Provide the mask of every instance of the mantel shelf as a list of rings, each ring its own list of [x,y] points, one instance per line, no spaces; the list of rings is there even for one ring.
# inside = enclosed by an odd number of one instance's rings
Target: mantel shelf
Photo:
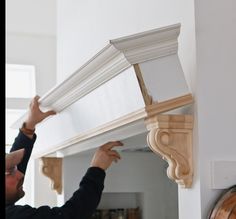
[[[192,103],[193,99],[191,95],[187,95],[185,96],[166,101],[161,104],[154,104],[152,105],[126,115],[120,118],[95,128],[79,134],[56,145],[53,145],[50,149],[42,150],[39,152],[32,155],[35,158],[39,158],[44,156],[51,157],[61,157],[83,152],[92,148],[92,146],[96,141],[95,147],[100,143],[99,139],[102,139],[101,144],[107,141],[111,141],[115,138],[112,136],[116,136],[117,139],[125,139],[131,136],[137,135],[141,133],[148,132],[145,123],[145,119],[149,118],[160,113],[168,111],[167,109],[172,109],[188,105]],[[175,107],[172,106],[173,102]]]

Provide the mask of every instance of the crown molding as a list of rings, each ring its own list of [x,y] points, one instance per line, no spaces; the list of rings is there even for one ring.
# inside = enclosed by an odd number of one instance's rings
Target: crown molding
[[[124,54],[129,63],[134,64],[143,62],[165,56],[177,53],[178,47],[178,43],[177,39],[179,35],[180,31],[180,23],[168,26],[161,28],[151,30],[121,38],[112,40],[110,42],[114,47]]]
[[[71,75],[59,84],[54,87],[39,99],[40,107],[43,110],[51,109],[59,112],[106,82],[134,64],[158,58],[159,57],[177,53],[178,45],[177,39],[180,31],[180,24],[175,24],[163,28],[159,28],[152,30],[116,39],[110,40],[109,44]],[[28,114],[26,113],[13,124],[11,128],[19,128]]]

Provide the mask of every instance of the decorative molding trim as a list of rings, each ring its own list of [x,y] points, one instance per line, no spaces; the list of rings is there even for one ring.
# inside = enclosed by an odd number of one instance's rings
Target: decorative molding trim
[[[180,23],[148,31],[117,39],[111,40],[110,43],[116,48],[123,53],[130,64],[135,64],[150,60],[169,55],[177,53],[178,48],[178,44],[177,39],[179,35],[180,31]]]
[[[153,103],[152,105],[146,106],[146,111],[149,117],[165,112],[178,108],[184,106],[188,105],[193,103],[193,98],[191,94],[189,94],[182,96],[167,100],[160,103]]]
[[[192,184],[193,173],[192,150],[192,140],[193,118],[191,115],[157,115],[146,119],[147,128],[149,131],[147,138],[148,145],[153,152],[159,155],[168,162],[169,166],[167,170],[167,174],[169,178],[173,180],[177,183],[183,188],[190,188]]]
[[[52,182],[52,189],[56,190],[57,193],[60,194],[62,193],[62,158],[40,157],[43,163],[42,169],[42,173],[49,178]]]
[[[62,151],[77,144],[81,144],[81,142],[88,142],[92,138],[98,137],[103,138],[111,133],[121,133],[121,132],[125,133],[123,137],[130,135],[131,134],[124,131],[127,127],[132,126],[135,132],[136,128],[140,133],[140,120],[144,123],[144,119],[152,117],[152,116],[189,104],[193,102],[193,99],[191,94],[180,97],[171,99],[172,100],[165,101],[161,103],[155,103],[146,107],[131,113],[105,124],[77,135],[60,143],[60,144],[49,146],[45,151],[41,151],[33,154],[32,157],[37,158],[44,156],[50,156],[58,151]],[[76,150],[81,152],[89,149],[87,148],[80,147],[82,148]],[[143,133],[147,130],[143,129]],[[162,120],[162,126],[164,123]],[[159,121],[161,118],[159,116]],[[173,121],[172,124],[173,126]]]
[[[177,39],[180,31],[180,23],[162,28],[158,28],[153,30],[116,39],[110,41],[110,43],[75,72],[62,82],[50,90],[43,96],[39,99],[40,107],[44,110],[52,109],[59,112],[89,93],[104,83],[117,75],[134,64],[147,61],[152,59],[177,53],[178,45]],[[28,114],[26,113],[13,124],[11,128],[19,128]]]
[[[107,135],[110,135],[110,133],[113,133],[113,137],[118,135],[118,133],[122,133],[123,137],[130,137],[131,133],[131,131],[126,130],[130,128],[128,127],[132,127],[132,135],[147,131],[144,122],[144,118],[146,118],[147,114],[144,108],[143,109],[133,112],[103,125],[97,127],[88,131],[81,133],[72,138],[66,140],[57,145],[51,146],[44,151],[41,151],[32,155],[33,158],[37,158],[50,155],[51,154],[64,150],[77,144],[86,144],[87,146],[86,142],[88,142],[93,138],[100,138],[105,140]],[[81,152],[90,149],[86,147],[87,148],[80,147],[78,150]],[[143,128],[141,127],[139,126],[143,126]]]
[[[89,141],[92,138],[98,137],[103,138],[110,133],[118,133],[122,132],[130,135],[122,130],[126,130],[127,127],[132,126],[134,130],[139,129],[140,125],[140,121],[144,121],[145,118],[149,118],[155,115],[186,105],[192,103],[193,99],[191,94],[176,98],[170,100],[159,103],[155,103],[146,107],[126,115],[110,122],[87,131],[82,133],[80,133],[72,138],[68,139],[64,141],[59,144],[48,147],[45,151],[41,151],[32,155],[32,157],[37,158],[44,156],[47,156],[56,152],[67,149],[67,148],[85,141]],[[89,148],[81,148],[80,151],[87,150]],[[144,133],[147,130],[143,130]],[[164,124],[163,122],[162,120],[162,124]],[[158,118],[161,119],[161,117]]]
[[[104,49],[102,53],[96,56],[98,58],[93,58],[90,62],[80,68],[77,72],[72,75],[65,81],[55,90],[46,94],[42,99],[42,106],[48,107],[49,105],[58,112],[62,111],[62,110],[89,93],[106,82],[114,77],[126,69],[131,66],[127,61],[124,56],[124,55],[115,50],[110,44]]]

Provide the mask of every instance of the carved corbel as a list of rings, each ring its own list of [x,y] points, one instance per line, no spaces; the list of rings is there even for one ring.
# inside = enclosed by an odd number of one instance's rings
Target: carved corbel
[[[150,148],[153,152],[161,156],[163,159],[167,161],[169,165],[167,170],[167,174],[169,178],[173,180],[177,183],[183,188],[190,188],[192,184],[193,171],[192,152],[192,140],[193,118],[191,115],[157,115],[146,119],[146,124],[149,131],[147,137],[147,141]]]
[[[52,182],[52,189],[56,190],[58,194],[61,194],[62,192],[62,158],[46,157],[42,157],[41,159],[43,164],[42,169],[42,173],[49,178]]]

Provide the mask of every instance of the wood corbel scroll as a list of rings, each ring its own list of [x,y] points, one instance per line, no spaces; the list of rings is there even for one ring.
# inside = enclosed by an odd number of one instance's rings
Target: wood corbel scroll
[[[167,174],[169,178],[173,180],[177,183],[183,188],[190,188],[192,184],[193,171],[192,154],[192,140],[193,118],[191,115],[157,115],[146,119],[146,124],[149,131],[147,138],[148,145],[153,152],[161,156],[165,160],[167,161],[169,165],[167,170]]]
[[[46,157],[41,157],[41,159],[43,163],[42,169],[42,173],[49,178],[52,182],[52,189],[56,190],[57,193],[60,194],[62,193],[62,158]]]

